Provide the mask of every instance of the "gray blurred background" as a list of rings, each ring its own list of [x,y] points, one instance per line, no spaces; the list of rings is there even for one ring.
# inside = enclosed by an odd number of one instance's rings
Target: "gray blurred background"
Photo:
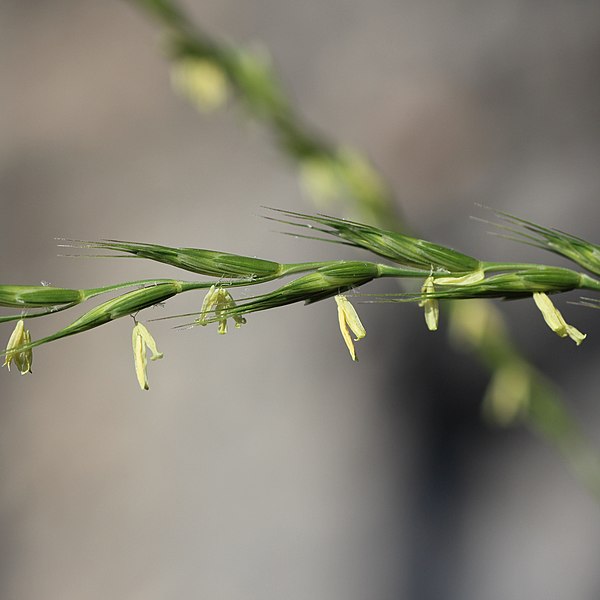
[[[180,332],[164,321],[151,327],[166,360],[150,364],[150,393],[141,393],[135,380],[130,347],[131,323],[126,320],[36,350],[33,376],[0,373],[0,598],[20,600],[209,598],[219,600],[360,600],[597,599],[600,595],[600,509],[576,482],[555,450],[525,431],[493,429],[479,417],[486,376],[470,356],[458,354],[447,345],[445,327],[431,335],[415,306],[359,306],[369,336],[357,346],[361,362],[352,364],[339,336],[333,301],[252,315],[244,329],[219,337],[213,328]],[[474,0],[304,0],[206,0],[186,3],[205,30],[245,44],[259,39],[270,49],[287,90],[307,120],[323,133],[363,149],[388,178],[411,225],[428,238],[488,259],[561,260],[490,236],[469,215],[486,216],[473,204],[481,202],[597,241],[600,126],[600,4],[596,1]],[[144,262],[59,258],[54,237],[113,238],[220,249],[284,261],[336,258],[336,247],[279,236],[261,216],[260,205],[314,211],[300,190],[296,174],[262,129],[246,122],[234,107],[205,118],[172,93],[155,25],[124,2],[0,0],[0,281],[86,288],[133,278],[173,276],[177,272]],[[599,315],[560,301],[567,318],[590,335],[581,349],[550,334],[531,301],[502,306],[515,337],[530,359],[553,377],[590,439],[600,447]],[[55,330],[73,317],[65,315],[30,322],[34,338]],[[157,316],[199,309],[201,295],[171,301]]]

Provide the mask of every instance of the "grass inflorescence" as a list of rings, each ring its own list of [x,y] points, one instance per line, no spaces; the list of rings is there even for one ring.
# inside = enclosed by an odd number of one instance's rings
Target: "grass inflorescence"
[[[154,261],[210,278],[210,281],[187,281],[163,279],[134,281],[90,289],[73,289],[45,286],[0,285],[0,306],[21,309],[21,313],[0,317],[4,321],[17,320],[17,326],[4,355],[20,362],[20,372],[29,372],[27,359],[32,348],[66,337],[82,333],[129,315],[135,316],[145,309],[164,302],[184,292],[203,290],[208,292],[195,315],[192,325],[206,325],[216,322],[220,333],[227,333],[227,319],[233,319],[237,328],[245,322],[245,316],[299,302],[310,304],[336,296],[341,321],[356,323],[359,318],[343,294],[381,278],[416,279],[422,286],[418,292],[376,296],[379,302],[418,302],[425,311],[425,319],[429,330],[437,330],[440,311],[437,301],[482,298],[518,299],[530,297],[534,299],[546,322],[557,335],[571,338],[579,345],[586,336],[567,323],[548,296],[577,289],[600,291],[600,282],[590,275],[566,268],[539,264],[486,262],[442,245],[360,223],[322,215],[309,215],[287,211],[278,211],[278,216],[266,218],[322,235],[299,235],[306,238],[337,242],[364,250],[379,258],[386,258],[389,263],[360,260],[340,260],[286,263],[212,250],[186,247],[178,248],[155,244],[108,240],[94,242],[64,241],[60,246],[88,250],[102,250],[104,257],[133,257]],[[67,326],[48,336],[33,341],[23,324],[28,319],[67,310],[108,292],[118,294],[90,309]],[[296,276],[272,291],[235,300],[232,293],[234,288],[254,286],[292,276]],[[141,354],[150,341],[150,333],[138,326],[135,344],[138,379],[146,390],[147,382],[140,373],[141,365],[147,365]],[[597,307],[595,300],[586,299],[582,304]],[[344,339],[348,340],[347,328],[342,328]],[[352,345],[351,356],[357,358]],[[121,294],[123,288],[134,288]]]

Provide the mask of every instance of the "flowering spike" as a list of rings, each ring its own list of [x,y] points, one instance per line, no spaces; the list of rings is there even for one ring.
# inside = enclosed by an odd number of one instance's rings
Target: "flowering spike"
[[[356,311],[348,299],[342,295],[336,295],[335,299],[338,309],[338,318],[341,333],[352,358],[352,360],[357,361],[356,353],[350,331],[356,336],[354,341],[358,341],[366,336],[366,331],[360,320]]]
[[[567,324],[559,310],[553,304],[548,295],[542,292],[537,292],[532,295],[536,305],[541,312],[547,325],[560,337],[570,337],[579,346],[587,336],[582,333],[573,326]]]
[[[145,390],[149,389],[147,374],[147,357],[146,353],[147,347],[152,352],[151,360],[157,360],[163,358],[164,355],[157,350],[156,342],[146,327],[141,323],[136,323],[133,329],[132,336],[132,342],[136,375],[141,389]]]
[[[419,303],[420,307],[424,308],[425,318],[427,326],[430,331],[435,331],[438,329],[439,313],[439,304],[436,298],[427,298],[427,295],[435,293],[434,282],[434,278],[430,275],[425,281],[422,287],[421,292],[426,295]]]
[[[22,375],[33,372],[31,370],[32,359],[32,348],[22,349],[31,344],[31,338],[29,330],[25,329],[24,324],[24,320],[20,319],[17,323],[10,337],[6,347],[5,360],[3,365],[10,371],[10,366],[12,361],[16,365]]]

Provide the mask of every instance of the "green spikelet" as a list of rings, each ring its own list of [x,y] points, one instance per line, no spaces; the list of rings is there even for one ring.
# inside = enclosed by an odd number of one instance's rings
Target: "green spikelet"
[[[100,249],[125,253],[141,258],[148,259],[183,269],[198,274],[220,278],[235,279],[255,279],[274,278],[281,274],[283,266],[277,262],[211,250],[191,248],[177,248],[152,244],[108,240],[97,242],[74,242],[63,245],[69,247]]]
[[[600,246],[587,241],[583,239],[556,229],[547,228],[521,218],[499,211],[493,211],[506,222],[515,227],[494,223],[495,227],[509,232],[509,234],[501,236],[512,240],[549,251],[562,256],[579,265],[595,275],[600,275]]]
[[[81,290],[60,288],[49,286],[0,285],[0,306],[14,308],[50,308],[68,304],[75,304],[85,300],[85,293]]]
[[[477,271],[481,268],[482,264],[479,260],[446,247],[406,235],[346,220],[323,216],[312,216],[294,212],[277,210],[277,211],[300,222],[269,218],[272,220],[322,233],[337,238],[340,243],[364,249],[399,264],[426,269],[440,270],[449,273],[465,273]],[[298,236],[325,241],[333,241],[322,238],[311,236]]]

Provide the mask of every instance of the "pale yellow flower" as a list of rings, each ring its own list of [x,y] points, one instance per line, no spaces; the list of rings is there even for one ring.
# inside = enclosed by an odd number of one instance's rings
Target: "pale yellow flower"
[[[133,329],[132,336],[132,342],[136,375],[141,389],[145,390],[149,389],[147,374],[147,348],[152,352],[151,360],[157,360],[163,358],[164,355],[158,351],[155,340],[145,326],[141,323],[136,323]]]
[[[357,361],[356,353],[350,331],[356,336],[354,341],[358,341],[366,336],[366,331],[359,318],[354,308],[348,299],[342,295],[336,295],[335,299],[338,309],[338,315],[340,330],[353,361]]]
[[[196,319],[196,323],[204,326],[208,324],[208,314],[213,313],[219,323],[218,330],[219,334],[227,334],[227,318],[225,315],[236,306],[234,299],[228,291],[222,288],[212,285],[205,297],[201,309],[200,316]],[[237,329],[246,323],[246,319],[239,315],[232,315]]]
[[[5,360],[3,365],[10,371],[10,367],[13,362],[17,367],[22,375],[32,372],[31,367],[33,358],[31,348],[24,350],[22,348],[30,344],[31,340],[30,332],[24,326],[24,320],[20,319],[17,323],[10,337],[6,347]]]
[[[548,295],[542,292],[537,292],[532,295],[536,305],[541,312],[546,323],[555,333],[561,337],[570,337],[579,346],[587,336],[571,325],[567,324],[559,310],[553,304]]]

